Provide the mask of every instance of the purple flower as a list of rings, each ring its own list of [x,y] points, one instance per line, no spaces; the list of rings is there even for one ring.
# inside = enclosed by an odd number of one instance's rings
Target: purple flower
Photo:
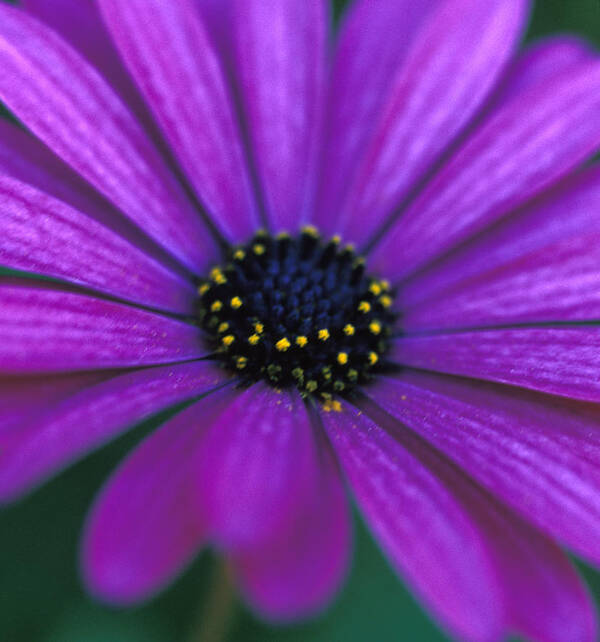
[[[2,122],[0,136],[0,264],[12,270],[0,278],[0,499],[13,500],[134,424],[164,409],[186,405],[132,453],[102,491],[87,524],[82,555],[85,580],[94,595],[124,605],[147,598],[173,579],[204,546],[214,546],[229,558],[244,598],[264,617],[287,621],[324,607],[345,577],[350,555],[351,526],[344,479],[394,568],[453,635],[466,640],[499,640],[512,631],[545,642],[595,641],[596,617],[585,588],[558,543],[593,563],[600,564],[600,327],[600,173],[584,164],[600,146],[600,63],[583,42],[560,36],[518,52],[530,5],[524,0],[357,0],[332,38],[326,0],[53,0],[24,0],[24,10],[0,5],[0,98],[32,134]]]

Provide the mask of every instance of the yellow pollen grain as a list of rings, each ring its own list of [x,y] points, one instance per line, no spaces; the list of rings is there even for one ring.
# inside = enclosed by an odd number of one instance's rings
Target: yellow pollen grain
[[[234,252],[233,257],[235,260],[239,260],[240,261],[244,259],[246,255],[244,251],[245,250],[239,249]]]
[[[260,256],[264,254],[266,250],[265,246],[261,244],[255,244],[253,247],[253,252],[258,256]]]
[[[348,358],[349,360],[348,354],[345,352],[339,352],[337,355],[337,360],[340,365],[344,365],[348,363]]]
[[[371,365],[375,365],[378,362],[379,358],[377,354],[375,352],[371,351],[368,356],[369,362]]]
[[[234,309],[238,309],[244,304],[239,296],[234,296],[230,301],[230,306]]]
[[[323,404],[324,411],[329,412],[335,411],[336,412],[342,412],[342,407],[341,403],[337,400],[327,399]]]
[[[258,322],[254,324],[254,328],[257,334],[262,334],[264,330],[264,326],[262,323]]]
[[[369,290],[373,295],[378,296],[382,293],[382,289],[381,285],[375,282],[374,282],[370,284]]]
[[[248,339],[248,343],[250,343],[252,345],[256,345],[260,340],[260,336],[257,334],[252,334]]]
[[[379,298],[380,303],[383,307],[388,308],[392,305],[392,299],[389,295],[384,295]]]
[[[317,228],[311,225],[307,225],[302,227],[301,231],[306,235],[316,238],[318,238],[319,234]]]
[[[382,327],[380,322],[376,320],[373,320],[369,325],[369,329],[371,333],[375,335],[379,335],[381,333]]]
[[[343,329],[344,333],[348,336],[353,336],[355,333],[355,327],[351,324],[346,324]]]
[[[230,334],[222,338],[222,343],[227,347],[228,347],[233,344],[235,340],[234,336]]]
[[[323,341],[327,341],[329,339],[330,335],[329,330],[325,328],[324,329],[320,329],[318,332],[318,336],[319,340]]]
[[[248,363],[248,359],[246,357],[242,356],[236,359],[236,367],[239,369],[244,369]]]
[[[303,347],[307,345],[308,341],[307,337],[303,335],[299,335],[301,336],[297,336],[295,341],[296,343],[299,347]]]
[[[358,306],[358,309],[361,313],[366,314],[371,311],[371,306],[369,302],[365,301],[361,301]]]
[[[221,310],[223,306],[222,302],[220,300],[216,300],[211,304],[211,308],[210,308],[212,312],[217,312]]]
[[[198,287],[198,293],[201,297],[202,296],[208,292],[210,288],[210,285],[206,283],[205,283]]]
[[[225,276],[220,268],[213,268],[210,273],[210,275],[213,281],[218,284],[223,284],[227,282],[227,280]]]
[[[222,333],[228,330],[229,328],[229,323],[225,322],[222,322],[218,327],[218,332],[221,333]]]
[[[283,352],[287,351],[290,348],[291,344],[289,340],[285,337],[283,337],[283,338],[276,342],[275,346],[278,351]]]

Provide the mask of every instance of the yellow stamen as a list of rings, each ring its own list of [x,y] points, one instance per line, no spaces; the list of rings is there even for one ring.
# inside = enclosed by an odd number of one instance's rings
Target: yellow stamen
[[[241,249],[239,249],[234,252],[233,257],[236,260],[240,261],[244,259],[246,255],[245,256],[245,252]]]
[[[378,361],[379,359],[378,355],[375,352],[371,351],[373,352],[369,352],[368,358],[371,365],[375,365]]]
[[[200,296],[202,296],[208,292],[210,288],[210,285],[206,283],[205,283],[200,286],[199,285],[198,292]]]
[[[285,337],[283,337],[283,338],[276,342],[275,346],[278,351],[283,352],[287,351],[291,345],[290,341]]]
[[[257,334],[253,334],[248,338],[248,342],[252,345],[256,345],[260,340],[260,336]]]
[[[382,293],[382,288],[380,284],[374,282],[370,284],[369,290],[373,295],[377,296]]]
[[[244,304],[239,296],[236,296],[231,299],[230,304],[233,309],[238,309]]]
[[[243,369],[246,367],[248,360],[246,357],[242,356],[236,359],[236,367],[239,369]]]
[[[218,332],[221,333],[222,333],[228,330],[229,328],[229,323],[225,322],[222,322],[218,327]]]
[[[337,400],[327,399],[323,404],[323,409],[327,412],[335,411],[336,412],[340,412],[342,411],[342,407],[341,403]]]
[[[364,314],[370,312],[371,308],[371,306],[369,302],[365,301],[361,301],[358,306],[358,310]]]
[[[216,300],[211,304],[211,308],[210,308],[212,312],[217,312],[221,310],[223,306],[222,302],[220,300]]]
[[[253,247],[253,252],[258,256],[260,256],[264,254],[266,250],[265,246],[261,244],[255,244]]]
[[[227,280],[223,273],[221,269],[217,267],[216,267],[211,270],[210,275],[213,281],[214,281],[218,284],[223,284],[227,282]]]
[[[348,359],[348,354],[345,352],[339,352],[337,356],[337,360],[340,365],[344,365],[347,364],[349,357]]]
[[[326,341],[329,339],[330,335],[328,329],[323,328],[325,329],[320,329],[318,332],[318,338],[322,341]]]
[[[384,295],[379,298],[380,305],[381,304],[384,308],[389,308],[392,304],[392,298],[388,295]]]
[[[297,339],[295,340],[296,344],[300,347],[305,347],[308,342],[308,340],[306,336],[301,335],[295,338]]]
[[[318,238],[319,234],[317,228],[311,225],[304,225],[301,230],[303,234],[310,236],[314,238]]]
[[[258,322],[257,321],[254,325],[254,327],[255,331],[259,334],[262,334],[264,330],[264,326],[262,323]]]
[[[351,324],[346,324],[343,329],[344,333],[348,336],[353,336],[355,333],[355,327]]]
[[[313,380],[309,380],[306,384],[305,388],[310,392],[314,392],[318,388],[318,384],[317,381]]]
[[[376,320],[373,320],[369,325],[369,329],[372,334],[379,335],[382,329],[382,326],[380,322]]]
[[[234,336],[230,334],[222,338],[222,343],[227,347],[228,347],[233,344],[235,340]]]

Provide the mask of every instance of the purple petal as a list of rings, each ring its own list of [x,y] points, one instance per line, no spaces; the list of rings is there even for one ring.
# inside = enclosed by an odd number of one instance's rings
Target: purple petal
[[[241,589],[246,599],[258,613],[269,620],[286,621],[312,615],[327,605],[345,577],[349,565],[351,553],[351,520],[345,490],[341,482],[337,465],[327,443],[321,438],[320,465],[316,482],[318,489],[313,496],[311,505],[298,516],[297,523],[291,532],[277,532],[262,546],[234,556],[235,569]]]
[[[301,616],[320,608],[340,584],[349,556],[349,518],[343,491],[330,455],[318,452],[323,445],[316,442],[312,426],[303,403],[297,393],[278,393],[264,384],[258,384],[242,394],[211,426],[203,444],[198,465],[201,512],[206,515],[212,536],[218,546],[233,556],[239,573],[242,586],[250,601],[261,614],[275,619],[287,619]]]
[[[98,499],[87,523],[82,555],[83,574],[90,590],[108,603],[131,604],[147,598],[170,582],[188,563],[206,540],[206,522],[194,503],[194,482],[197,445],[202,438],[205,413],[212,413],[226,401],[227,393],[214,393],[178,415],[149,437],[127,458],[110,480]]]
[[[131,307],[79,294],[24,283],[0,283],[0,371],[7,373],[34,373],[150,365],[202,357],[206,353],[197,327]]]
[[[171,2],[136,0],[124,3],[117,0],[100,0],[100,6],[113,38],[195,189],[217,224],[234,241],[242,240],[251,235],[258,225],[240,138],[232,107],[233,102],[226,85],[219,61],[195,7],[186,0]]]
[[[543,530],[594,562],[600,562],[600,476],[598,465],[600,461],[600,415],[595,407],[581,404],[557,402],[529,392],[517,392],[500,386],[464,381],[443,376],[405,371],[396,379],[382,379],[369,395],[379,406],[438,448],[496,496]]]
[[[484,641],[499,640],[505,626],[501,591],[486,549],[486,543],[462,506],[453,495],[448,484],[420,461],[419,455],[411,452],[360,413],[346,405],[341,413],[330,413],[324,416],[324,423],[366,519],[394,567],[403,575],[416,592],[435,613],[445,626],[461,639]]]
[[[435,302],[430,301],[403,314],[403,328],[416,330],[450,328],[462,328],[532,322],[583,321],[600,318],[600,231],[582,234],[553,243],[495,270],[486,271],[459,287],[437,298]]]
[[[413,391],[410,385],[393,387],[396,394],[391,394],[392,385],[385,381],[386,389],[382,386],[373,391],[373,398],[386,410],[393,415],[383,413],[378,406],[362,402],[360,407],[370,416],[391,436],[420,459],[447,487],[451,488],[479,530],[495,567],[495,571],[502,587],[506,626],[509,631],[523,634],[529,639],[569,642],[573,640],[595,640],[597,625],[593,605],[580,580],[565,556],[556,545],[481,488],[442,455],[405,427],[413,427],[416,432],[422,434],[421,417],[424,410],[434,432],[443,432],[442,440],[450,433],[450,440],[461,444],[464,422],[473,417],[472,406],[464,419],[461,415],[445,414],[446,407],[443,403],[433,409],[431,404],[425,403],[423,410],[415,398],[406,401]],[[457,422],[455,431],[447,423],[447,419],[454,416]],[[522,493],[525,481],[520,478],[516,495]],[[488,456],[497,459],[496,448],[491,447]],[[488,426],[485,421],[479,427],[485,432]],[[500,475],[510,475],[506,468]],[[474,427],[470,434],[475,434],[478,430]],[[427,390],[419,390],[422,394],[427,395]],[[421,376],[424,383],[428,377]],[[484,403],[482,414],[486,412]]]
[[[173,273],[122,238],[93,219],[46,194],[17,181],[0,176],[0,206],[3,218],[3,231],[0,240],[0,265],[13,269],[19,269],[68,280],[133,302],[181,313],[192,313],[195,297],[193,285]]]
[[[326,71],[327,40],[329,29],[328,1],[321,0],[233,0],[231,16],[234,53],[234,68],[240,88],[242,108],[247,121],[250,139],[270,221],[275,228],[296,228],[308,205],[307,201],[313,188],[316,153],[316,139],[322,114]]]
[[[410,308],[439,298],[452,288],[465,287],[467,281],[487,271],[492,272],[556,242],[574,237],[579,234],[592,233],[600,227],[600,168],[595,167],[572,178],[557,190],[553,190],[524,210],[504,219],[452,253],[415,275],[402,285],[399,297],[403,307],[410,315]]]
[[[517,101],[511,101],[483,124],[398,221],[374,251],[373,266],[394,280],[407,275],[442,253],[464,241],[518,207],[578,165],[600,145],[600,121],[595,117],[600,109],[600,64],[585,64],[577,70],[570,71],[528,92]]]
[[[446,334],[437,336],[407,337],[399,339],[394,342],[390,358],[400,364],[417,368],[505,383],[570,398],[596,402],[600,400],[600,364],[597,356],[600,346],[600,327],[573,327],[556,328],[497,329]]]
[[[203,394],[215,388],[225,380],[220,370],[205,362],[160,367],[123,374],[101,381],[98,375],[78,375],[62,381],[62,385],[21,382],[8,387],[0,383],[2,398],[10,391],[17,398],[1,403],[13,412],[13,424],[10,431],[4,430],[0,435],[0,501],[4,502],[13,500],[90,451],[104,444],[132,425],[169,406]],[[36,398],[34,414],[20,402],[27,393],[42,391],[43,400]]]
[[[21,11],[0,4],[0,64],[4,72],[0,75],[0,97],[24,124],[153,238],[190,267],[203,270],[217,251],[209,234],[177,183],[135,119],[112,90],[94,69],[56,34]]]
[[[502,89],[494,102],[494,107],[507,103],[512,99],[524,94],[535,86],[539,86],[557,76],[571,70],[576,71],[578,67],[597,58],[597,53],[584,41],[578,38],[561,35],[545,39],[530,46],[517,58],[508,71],[506,80]]]
[[[325,233],[334,233],[341,201],[347,190],[349,177],[354,175],[393,85],[397,72],[426,17],[439,0],[356,0],[351,6],[342,23],[336,47],[328,97],[325,150],[322,162],[315,221]]]
[[[417,38],[393,85],[356,177],[348,191],[336,229],[345,238],[362,242],[377,229],[469,121],[492,89],[508,61],[522,33],[529,8],[529,0],[515,0],[509,3],[502,0],[444,0],[435,10]]]

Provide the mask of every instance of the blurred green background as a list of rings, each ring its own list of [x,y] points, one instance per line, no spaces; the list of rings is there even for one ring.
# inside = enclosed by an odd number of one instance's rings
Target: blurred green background
[[[78,540],[86,511],[103,481],[127,451],[158,423],[158,419],[140,426],[112,445],[89,457],[19,504],[0,511],[0,641],[12,642],[191,642],[209,595],[215,559],[205,553],[176,584],[146,606],[131,610],[113,610],[94,603],[82,592],[77,572]],[[357,530],[353,568],[344,590],[330,609],[315,621],[290,628],[272,628],[256,620],[240,605],[236,605],[229,639],[238,642],[346,642],[370,640],[446,641],[390,570],[357,516]],[[600,45],[600,0],[538,0],[528,36],[529,41],[550,33],[569,31],[581,34]],[[599,603],[600,601],[600,573],[580,565]],[[334,0],[338,17],[346,4],[346,0]]]

